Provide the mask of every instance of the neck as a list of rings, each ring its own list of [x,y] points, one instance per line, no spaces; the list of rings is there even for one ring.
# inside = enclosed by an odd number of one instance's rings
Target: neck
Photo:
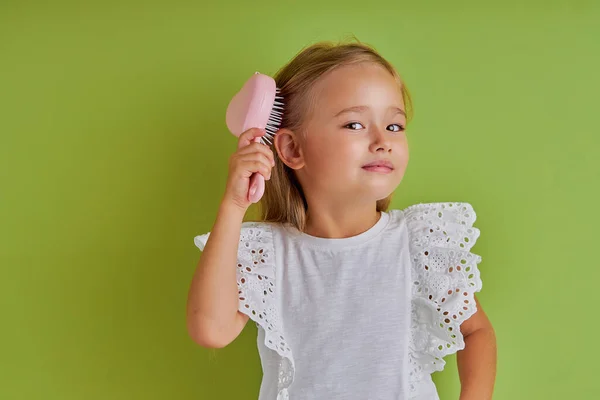
[[[380,219],[381,213],[376,210],[376,204],[374,203],[368,205],[358,206],[356,204],[348,205],[343,205],[337,204],[325,206],[321,204],[320,206],[312,205],[308,201],[308,216],[305,233],[314,236],[324,238],[346,238],[358,235],[372,228]]]

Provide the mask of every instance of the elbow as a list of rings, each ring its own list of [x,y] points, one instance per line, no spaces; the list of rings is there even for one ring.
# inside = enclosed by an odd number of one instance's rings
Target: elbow
[[[187,330],[190,337],[195,343],[202,347],[209,349],[220,349],[225,347],[230,344],[232,340],[230,340],[224,335],[211,328],[209,324],[196,322],[188,318]]]
[[[209,336],[190,333],[190,337],[195,343],[204,348],[211,349],[221,349],[227,346],[229,343],[225,341]]]

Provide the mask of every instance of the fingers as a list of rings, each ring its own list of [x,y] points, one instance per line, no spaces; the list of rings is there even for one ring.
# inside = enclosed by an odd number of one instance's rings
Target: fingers
[[[265,135],[265,129],[252,128],[242,133],[238,140],[238,148],[235,152],[231,154],[229,162],[229,172],[226,189],[226,196],[236,203],[246,207],[250,205],[248,198],[249,185],[252,183],[251,176],[256,173],[260,174],[265,180],[270,180],[272,170],[275,164],[273,151],[267,146],[257,142],[257,139]]]
[[[252,143],[247,146],[240,149],[237,153],[241,156],[245,156],[255,154],[260,154],[268,159],[268,163],[274,166],[275,164],[273,151],[268,147],[260,143]]]
[[[256,172],[261,173],[266,180],[270,179],[272,169],[274,165],[273,154],[270,149],[261,144],[254,143],[233,154],[230,158],[230,170],[235,171],[239,171],[235,174],[246,179]]]
[[[270,180],[271,176],[272,167],[263,161],[259,160],[242,160],[241,163],[245,170],[250,172],[250,175],[248,177],[253,173],[258,173],[263,176],[265,180]]]
[[[245,147],[252,143],[257,138],[261,137],[265,135],[265,131],[264,129],[256,128],[251,128],[242,133],[239,137],[238,144],[238,149]]]
[[[254,173],[259,173],[268,181],[271,177],[271,173],[275,163],[273,151],[268,147],[256,141],[256,139],[262,137],[265,133],[264,129],[255,128],[251,128],[240,135],[238,143],[238,150],[232,156],[231,160],[233,169],[241,172],[243,178],[249,178]]]

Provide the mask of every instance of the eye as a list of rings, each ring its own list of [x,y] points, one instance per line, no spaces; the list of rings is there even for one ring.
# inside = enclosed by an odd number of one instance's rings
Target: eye
[[[405,127],[403,125],[397,124],[392,124],[387,127],[396,127],[391,130],[394,132],[400,132],[405,131]]]
[[[358,122],[352,122],[345,125],[344,128],[348,128],[352,130],[357,130],[361,128],[356,128],[356,126],[359,126],[363,128],[365,127],[360,123]]]

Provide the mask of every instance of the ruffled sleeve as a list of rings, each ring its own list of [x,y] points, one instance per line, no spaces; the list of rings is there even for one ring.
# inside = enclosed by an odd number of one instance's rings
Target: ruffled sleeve
[[[276,269],[272,227],[268,224],[257,222],[244,222],[242,226],[238,248],[236,272],[239,302],[238,310],[246,315],[265,331],[265,346],[277,352],[281,357],[278,389],[279,391],[278,399],[285,399],[287,395],[287,388],[291,383],[293,377],[294,363],[291,350],[284,335],[276,299],[277,291],[275,275]],[[209,233],[194,237],[194,244],[203,251],[210,235]]]
[[[409,381],[413,390],[424,375],[443,370],[445,362],[442,358],[464,348],[464,341],[459,326],[477,311],[474,295],[481,290],[482,284],[477,264],[481,262],[481,256],[470,252],[481,232],[473,226],[476,216],[472,206],[467,203],[430,203],[410,206],[404,210],[409,232],[409,242],[412,265],[412,307],[411,332],[409,357],[411,365]]]

